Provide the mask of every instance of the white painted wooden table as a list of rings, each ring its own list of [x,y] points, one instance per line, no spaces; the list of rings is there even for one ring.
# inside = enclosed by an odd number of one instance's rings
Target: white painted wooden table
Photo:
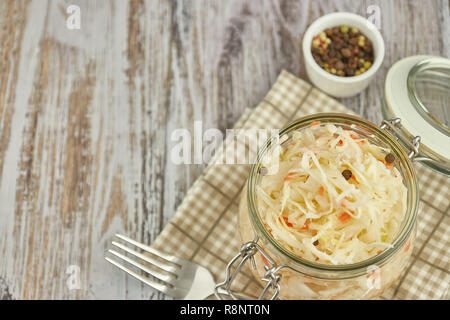
[[[366,15],[368,5],[379,5],[381,12],[381,30],[386,42],[386,58],[371,87],[358,96],[341,100],[344,104],[375,123],[381,121],[380,104],[386,72],[393,63],[403,57],[416,54],[450,55],[450,17],[448,0],[430,1],[249,1],[228,0],[202,1],[82,1],[78,0],[30,1],[0,0],[0,299],[65,299],[72,298],[95,299],[152,299],[165,297],[118,272],[102,258],[115,232],[124,233],[143,242],[151,242],[171,217],[186,191],[205,166],[199,165],[180,166],[170,162],[171,132],[177,128],[193,129],[194,120],[202,120],[204,128],[230,129],[245,108],[257,105],[283,68],[306,79],[299,48],[301,35],[310,23],[323,14],[335,11],[348,11]],[[73,4],[80,6],[81,30],[71,30],[66,27],[67,7]],[[67,272],[80,270],[79,289],[73,289]]]

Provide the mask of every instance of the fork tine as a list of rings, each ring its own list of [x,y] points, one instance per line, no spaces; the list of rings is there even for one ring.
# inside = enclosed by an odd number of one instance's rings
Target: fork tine
[[[114,250],[109,249],[109,252],[114,255],[123,260],[140,269],[144,271],[154,277],[170,284],[170,281],[175,278],[174,277],[152,270],[138,262],[133,260],[122,254]]]
[[[169,265],[152,258],[148,256],[142,254],[120,243],[113,241],[112,244],[113,245],[137,257],[151,264],[156,266],[161,269],[168,272],[175,273],[175,272],[180,269],[178,267]]]
[[[141,275],[126,267],[112,259],[105,257],[106,260],[117,267],[134,277],[139,280],[143,282],[157,290],[162,292],[166,294],[170,294],[169,291],[169,287],[163,284],[161,284]]]
[[[169,255],[144,244],[138,242],[130,238],[120,234],[115,234],[115,236],[140,248],[155,255],[163,258],[168,261],[173,263],[177,263],[180,259],[174,256],[170,255]]]

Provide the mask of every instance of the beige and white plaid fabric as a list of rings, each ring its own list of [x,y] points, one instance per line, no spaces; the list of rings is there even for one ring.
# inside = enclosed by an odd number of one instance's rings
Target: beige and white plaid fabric
[[[248,145],[227,139],[211,163],[190,189],[172,219],[157,238],[152,245],[157,248],[205,266],[213,273],[217,281],[222,281],[226,265],[234,255],[238,253],[241,244],[237,224],[237,218],[239,195],[246,180],[250,165],[246,164],[225,164],[224,158],[242,153],[252,153]],[[450,227],[450,179],[417,164],[417,173],[420,184],[421,197],[417,239],[410,264],[400,279],[382,295],[381,299],[449,299],[450,273],[449,235]],[[236,124],[234,129],[241,128],[247,129],[256,128],[281,128],[294,119],[310,114],[322,112],[331,112],[352,113],[348,108],[284,70],[263,101],[253,110],[247,109]],[[238,276],[236,289],[252,294],[260,293],[261,287],[246,270]],[[233,148],[234,152],[229,152]]]

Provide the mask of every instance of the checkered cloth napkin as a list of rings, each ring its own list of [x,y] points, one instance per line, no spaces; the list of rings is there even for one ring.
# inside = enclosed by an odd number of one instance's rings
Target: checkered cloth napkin
[[[250,168],[250,164],[227,164],[224,160],[229,153],[235,156],[249,151],[249,146],[244,143],[234,142],[232,137],[225,139],[221,148],[204,172],[192,186],[171,220],[154,242],[152,246],[177,256],[190,260],[206,267],[213,273],[217,282],[223,280],[226,265],[234,255],[238,254],[241,243],[237,225],[238,202]],[[412,257],[409,265],[399,280],[383,294],[382,299],[449,299],[450,273],[449,235],[450,227],[450,179],[418,164],[416,168],[419,181],[421,197],[417,229],[417,236]],[[283,71],[263,101],[253,110],[247,109],[236,124],[234,129],[269,128],[281,128],[294,119],[313,113],[326,112],[352,113],[349,109],[310,85],[287,72]],[[240,273],[233,284],[237,289],[252,295],[260,293],[261,287],[247,269]]]

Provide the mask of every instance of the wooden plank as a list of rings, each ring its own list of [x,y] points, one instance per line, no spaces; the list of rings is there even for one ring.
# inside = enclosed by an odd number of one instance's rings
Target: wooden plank
[[[79,1],[69,1],[81,8],[81,30],[66,29],[68,1],[0,1],[0,182],[0,299],[79,298],[156,299],[164,296],[128,277],[105,262],[103,257],[114,234],[119,231],[146,243],[152,241],[168,221],[189,187],[202,172],[204,164],[177,166],[170,160],[171,134],[177,128],[186,128],[193,132],[194,120],[202,120],[204,129],[212,127],[224,130],[231,127],[245,108],[254,106],[262,99],[283,68],[306,79],[299,47],[302,34],[308,25],[321,15],[335,11],[351,11],[365,16],[368,5],[379,5],[381,12],[381,31],[386,43],[386,59],[370,88],[357,97],[342,99],[343,103],[370,120],[381,121],[380,104],[386,72],[393,63],[404,56],[423,53],[450,56],[449,2],[445,0],[428,3],[421,1],[257,1]],[[70,290],[66,272],[71,265],[80,267],[80,289]]]

